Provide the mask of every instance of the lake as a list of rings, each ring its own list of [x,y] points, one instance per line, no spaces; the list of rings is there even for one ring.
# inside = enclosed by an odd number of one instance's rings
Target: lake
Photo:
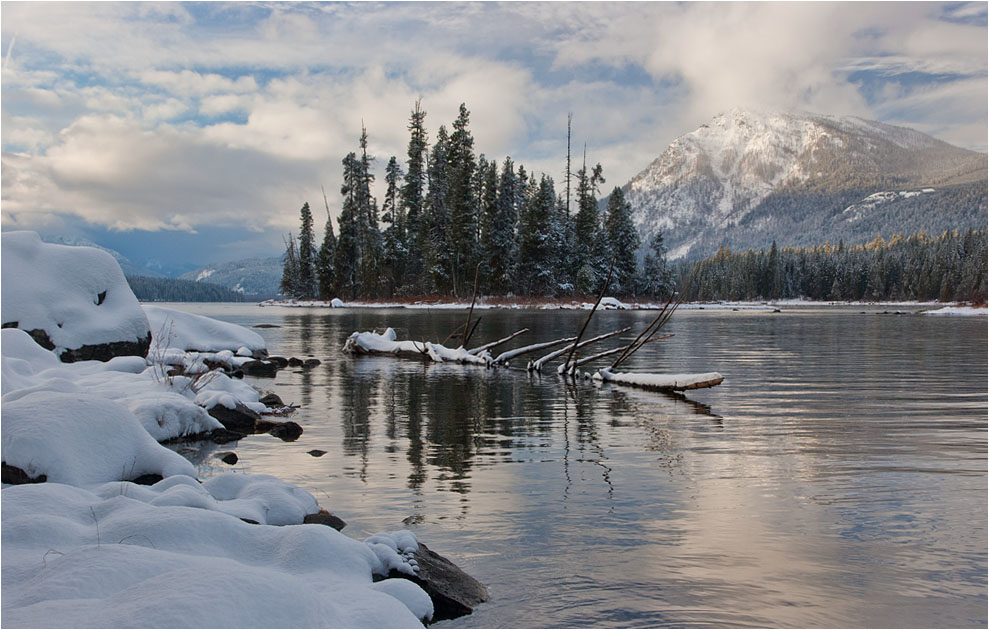
[[[893,627],[983,627],[987,626],[987,328],[985,317],[938,317],[889,313],[875,306],[765,310],[680,310],[665,327],[675,337],[646,346],[621,369],[658,372],[721,372],[724,384],[675,396],[559,378],[556,374],[426,363],[415,359],[350,357],[339,351],[350,332],[392,326],[404,338],[440,341],[466,318],[465,310],[306,309],[235,304],[180,304],[169,306],[244,325],[271,324],[280,328],[257,329],[274,355],[320,358],[317,369],[283,369],[275,379],[250,379],[302,408],[292,417],[306,432],[292,444],[262,434],[225,446],[201,445],[187,451],[204,477],[230,469],[214,453],[234,449],[241,458],[234,470],[273,474],[310,490],[323,506],[349,522],[344,532],[355,538],[406,528],[488,586],[493,598],[470,615],[435,627],[637,627],[682,626]],[[486,310],[472,340],[479,345],[527,326],[531,330],[505,348],[575,334],[586,311]],[[650,322],[655,312],[610,311],[597,313],[586,335]]]

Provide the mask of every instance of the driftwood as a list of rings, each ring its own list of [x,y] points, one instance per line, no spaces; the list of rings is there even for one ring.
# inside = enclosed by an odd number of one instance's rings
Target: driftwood
[[[486,350],[489,350],[513,339],[516,337],[529,331],[529,328],[524,328],[506,337],[472,349],[468,350],[468,353],[475,355]]]
[[[572,347],[567,347],[550,353],[536,360],[529,363],[527,367],[528,371],[535,371],[540,372],[543,365],[568,351],[572,351]],[[632,327],[627,327],[622,329],[610,332],[579,343],[577,348],[592,344],[629,331]]]
[[[510,360],[521,355],[551,347],[561,344],[575,341],[577,337],[570,337],[531,345],[504,352],[492,360],[494,364],[504,365]]]
[[[625,385],[658,391],[682,391],[712,387],[720,384],[723,380],[723,376],[716,372],[693,374],[642,374],[613,372],[606,368],[600,370],[593,375],[594,380]]]
[[[621,352],[628,350],[633,344],[628,345],[601,352],[597,354],[577,360],[573,364],[568,372],[571,372],[581,365]],[[674,335],[669,334],[658,337],[653,337],[647,340],[642,344],[669,338]],[[561,364],[558,368],[557,373],[563,375],[565,371],[566,364]]]

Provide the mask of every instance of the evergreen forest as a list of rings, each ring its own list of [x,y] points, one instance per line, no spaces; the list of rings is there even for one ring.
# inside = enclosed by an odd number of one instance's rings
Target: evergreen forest
[[[930,236],[922,232],[909,237],[897,235],[888,240],[878,237],[865,245],[846,246],[842,243],[800,248],[777,248],[775,242],[769,250],[736,252],[724,246],[713,256],[695,263],[677,263],[675,275],[687,301],[750,300],[800,298],[827,301],[929,301],[985,303],[987,298],[987,230],[968,230],[964,232],[948,231],[939,236]]]
[[[342,159],[341,209],[335,230],[328,212],[322,240],[317,246],[312,208],[306,202],[300,210],[300,232],[287,236],[281,287],[283,295],[299,299],[367,299],[430,295],[471,296],[476,282],[480,294],[547,296],[585,295],[601,290],[614,258],[610,294],[659,296],[670,289],[662,238],[654,240],[642,266],[636,262],[640,241],[631,219],[631,207],[620,188],[613,189],[604,208],[599,210],[598,195],[605,180],[602,165],[587,166],[586,156],[576,173],[571,173],[569,149],[563,185],[559,189],[551,177],[528,172],[509,157],[499,161],[475,150],[466,103],[450,126],[440,125],[434,139],[427,136],[425,112],[417,101],[408,121],[409,141],[404,162],[393,156],[387,160],[381,203],[372,193],[374,156],[368,153],[368,131],[362,128],[356,149]]]
[[[126,280],[138,300],[152,302],[240,302],[246,299],[245,295],[222,286],[204,282],[172,278],[156,278],[144,276],[126,276]]]

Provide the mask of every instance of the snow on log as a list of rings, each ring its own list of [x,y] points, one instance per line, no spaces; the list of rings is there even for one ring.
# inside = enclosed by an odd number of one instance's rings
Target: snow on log
[[[490,349],[507,342],[522,334],[528,332],[529,328],[524,328],[508,336],[503,338],[469,350],[468,351],[471,355],[476,355],[486,350],[490,350]]]
[[[549,361],[571,350],[569,346],[548,354],[532,362],[528,366],[529,370],[541,371],[543,365]],[[625,328],[607,333],[581,342],[576,345],[577,349],[609,338],[629,331],[632,327],[625,327]]]
[[[513,358],[531,352],[555,346],[561,344],[575,341],[577,337],[569,337],[561,339],[529,345],[504,352],[493,359],[493,363],[498,364],[504,364]]]
[[[720,384],[723,380],[723,376],[716,372],[692,374],[644,374],[613,372],[605,367],[594,374],[594,380],[662,391],[681,391],[712,387]]]
[[[370,332],[355,332],[344,342],[343,351],[353,354],[387,354],[398,355],[402,354],[428,358],[435,362],[454,362],[488,366],[491,360],[490,354],[486,352],[481,352],[476,355],[471,354],[462,347],[455,349],[448,348],[440,344],[407,340],[398,342],[394,329],[388,328],[381,334]]]

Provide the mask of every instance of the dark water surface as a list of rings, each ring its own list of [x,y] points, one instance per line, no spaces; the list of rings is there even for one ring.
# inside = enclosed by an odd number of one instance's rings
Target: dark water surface
[[[489,586],[493,599],[471,615],[436,627],[575,627],[736,626],[838,627],[987,627],[987,323],[985,319],[878,314],[875,307],[757,311],[680,310],[666,327],[677,336],[645,347],[624,368],[642,371],[719,371],[726,377],[722,386],[677,397],[585,382],[570,383],[554,375],[424,363],[414,359],[350,358],[339,350],[352,331],[394,326],[402,338],[440,340],[465,320],[465,311],[323,309],[181,304],[174,307],[245,325],[274,324],[281,328],[259,329],[273,354],[320,358],[324,364],[310,371],[291,369],[254,383],[302,406],[294,418],[306,431],[294,444],[259,435],[235,444],[238,471],[273,474],[309,489],[324,507],[346,519],[352,537],[406,528]],[[489,341],[526,326],[532,330],[508,347],[574,334],[586,313],[569,311],[483,310],[474,341]],[[655,313],[610,311],[596,315],[588,335],[630,324],[645,325]],[[202,476],[228,469],[205,448],[199,465]]]

